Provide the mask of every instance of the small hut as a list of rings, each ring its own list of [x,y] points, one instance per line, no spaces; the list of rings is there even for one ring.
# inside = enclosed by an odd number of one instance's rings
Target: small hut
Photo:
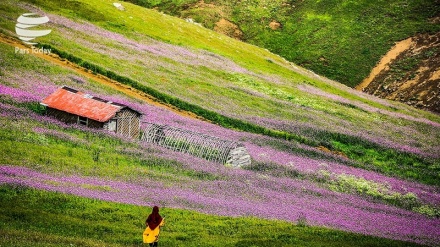
[[[41,104],[45,106],[47,115],[52,116],[66,123],[75,123],[94,128],[105,129],[122,135],[128,137],[139,139],[140,131],[140,119],[142,115],[141,113],[125,105],[105,100],[76,90],[65,86],[60,88],[43,100]]]

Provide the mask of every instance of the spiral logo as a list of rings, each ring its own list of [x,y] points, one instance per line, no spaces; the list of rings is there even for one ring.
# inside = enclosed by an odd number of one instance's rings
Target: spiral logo
[[[32,42],[31,41],[38,37],[44,36],[50,33],[52,30],[48,30],[32,29],[42,24],[49,22],[49,18],[46,16],[40,16],[34,13],[25,13],[20,16],[17,20],[17,24],[15,25],[15,29],[18,36],[20,40],[27,44],[34,45],[38,43]]]

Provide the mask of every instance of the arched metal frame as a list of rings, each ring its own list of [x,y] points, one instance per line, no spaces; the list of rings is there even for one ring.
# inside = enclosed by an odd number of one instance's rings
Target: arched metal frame
[[[189,154],[215,162],[225,164],[227,163],[233,166],[240,166],[250,164],[250,157],[245,147],[241,143],[225,140],[204,134],[169,126],[156,124],[147,122],[143,122],[143,132],[141,137],[141,141],[157,144],[157,145],[176,151]]]

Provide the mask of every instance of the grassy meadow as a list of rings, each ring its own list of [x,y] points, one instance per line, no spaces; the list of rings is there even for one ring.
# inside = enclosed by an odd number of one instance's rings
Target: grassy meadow
[[[357,167],[378,169],[383,172],[430,183],[436,183],[438,161],[431,157],[438,149],[437,116],[402,105],[375,99],[319,77],[313,77],[311,73],[299,68],[264,50],[220,35],[196,25],[150,10],[126,4],[126,11],[116,11],[111,2],[77,2],[68,5],[55,1],[29,1],[61,15],[50,16],[54,30],[49,37],[42,37],[43,42],[61,51],[68,58],[75,57],[75,61],[99,72],[103,70],[106,75],[114,75],[126,82],[148,92],[159,92],[156,98],[202,116],[225,127],[283,138],[314,146],[324,146],[331,150],[342,152],[356,162]],[[5,15],[11,19],[21,11],[39,11],[28,5],[20,4],[11,8],[12,3],[5,2]],[[421,176],[417,169],[421,166],[434,168],[427,175]],[[14,22],[4,22],[4,26],[11,30]],[[383,160],[391,161],[395,164],[383,164]]]
[[[118,11],[110,1],[8,1],[0,2],[0,29],[2,34],[13,36],[15,20],[22,12],[46,13],[50,19],[51,34],[38,40],[43,44],[54,48],[58,54],[82,66],[154,95],[159,100],[206,117],[210,122],[186,117],[135,99],[66,68],[58,66],[30,54],[17,54],[12,45],[0,44],[0,246],[140,246],[145,219],[154,204],[160,206],[167,221],[160,242],[162,246],[412,246],[422,245],[435,246],[439,241],[440,195],[438,191],[440,178],[439,135],[440,118],[436,115],[360,93],[291,64],[265,50],[217,34],[211,31],[155,11],[124,3],[126,11]],[[105,132],[76,125],[67,125],[43,114],[38,102],[63,85],[106,99],[128,105],[144,114],[142,120],[182,128],[225,139],[243,142],[252,157],[252,165],[236,169]]]
[[[154,7],[169,14],[185,18],[191,18],[208,28],[214,29],[217,22],[223,18],[237,25],[239,29],[243,34],[241,38],[247,42],[263,47],[301,66],[351,87],[356,86],[366,77],[377,62],[395,43],[419,33],[434,33],[440,30],[439,25],[432,20],[440,15],[438,7],[439,2],[430,0],[410,1],[403,0],[387,1],[380,0],[368,1],[352,1],[334,0],[320,1],[278,0],[270,1],[264,0],[240,1],[216,0],[204,1],[205,5],[193,0],[174,1],[128,0],[132,2],[150,8]],[[280,27],[274,30],[270,26],[270,22],[279,22]]]
[[[1,222],[8,222],[8,226],[2,225],[0,243],[5,246],[144,246],[141,242],[141,234],[144,229],[144,219],[150,214],[150,209],[142,206],[112,203],[53,192],[47,192],[19,186],[0,186]],[[226,217],[207,215],[192,211],[169,208],[164,208],[159,212],[166,218],[166,224],[163,228],[160,238],[160,246],[300,246],[418,246],[420,245],[371,237],[323,228],[307,226],[305,222],[298,224],[272,220],[264,220],[251,217]]]

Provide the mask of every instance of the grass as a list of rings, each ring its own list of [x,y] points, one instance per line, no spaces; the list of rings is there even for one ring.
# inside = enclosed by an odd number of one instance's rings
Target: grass
[[[349,175],[338,175],[335,179],[331,180],[330,178],[329,186],[331,190],[336,191],[347,193],[354,193],[366,196],[371,198],[385,201],[390,204],[412,210],[416,210],[421,206],[416,195],[412,193],[408,193],[404,194],[396,192],[390,191],[390,186],[385,184],[369,181],[365,179]],[[330,176],[323,171],[323,177]]]
[[[6,164],[18,166],[22,165],[42,170],[46,172],[84,175],[91,176],[132,179],[141,178],[146,175],[164,181],[171,179],[185,181],[186,179],[207,180],[216,179],[215,175],[192,170],[184,169],[179,162],[153,156],[157,151],[150,149],[145,149],[144,154],[129,150],[140,147],[136,144],[112,138],[102,134],[95,134],[73,129],[65,131],[52,126],[54,131],[60,133],[66,133],[69,139],[54,135],[34,132],[32,128],[43,128],[41,124],[21,123],[19,130],[11,121],[5,120],[0,131],[0,140],[3,152],[8,154],[0,157],[0,164]]]
[[[195,5],[195,1],[189,0],[183,1],[129,0],[129,1],[149,8],[156,7],[169,14],[176,16],[189,16],[213,30],[215,21],[225,18],[237,24],[244,33],[243,37],[247,42],[264,47],[302,66],[352,87],[358,84],[368,75],[370,71],[380,58],[394,43],[418,33],[433,32],[439,32],[439,26],[428,20],[439,15],[438,2],[429,0],[413,1],[398,0],[392,2],[379,0],[371,1],[356,1],[348,2],[340,0],[322,1],[266,1],[262,0],[252,1],[234,1],[222,0],[204,1],[216,5],[215,9],[207,7],[200,10]],[[269,23],[274,20],[282,23],[282,28],[277,30],[270,30]]]
[[[60,13],[76,20],[88,20],[102,27],[123,34],[132,39],[145,39],[149,36],[176,44],[215,51],[250,69],[252,74],[234,73],[204,66],[186,66],[170,58],[158,58],[157,63],[167,61],[171,66],[151,69],[136,62],[121,62],[108,54],[97,52],[81,43],[76,43],[56,32],[45,40],[60,54],[96,73],[105,75],[154,95],[163,101],[194,112],[226,127],[271,136],[272,148],[328,161],[327,157],[291,141],[298,141],[312,146],[321,145],[344,153],[352,160],[342,164],[355,165],[390,175],[430,184],[438,185],[439,168],[438,160],[426,160],[417,156],[381,146],[349,134],[338,133],[331,130],[320,131],[312,128],[297,132],[272,129],[248,120],[241,115],[282,116],[286,120],[309,119],[308,111],[331,116],[331,124],[347,122],[367,127],[366,131],[376,130],[367,126],[385,123],[416,131],[417,145],[430,145],[436,141],[435,127],[378,113],[369,113],[355,103],[336,103],[322,97],[301,92],[293,85],[308,84],[348,99],[363,102],[385,110],[438,120],[436,116],[400,106],[393,108],[355,95],[325,82],[307,78],[280,65],[279,59],[255,47],[233,42],[239,52],[235,53],[221,37],[205,30],[201,31],[177,19],[129,5],[136,20],[126,19],[125,11],[119,17],[110,2],[96,2],[96,8],[85,1],[69,1],[63,6],[60,1],[45,2],[37,0],[31,1],[54,13]],[[213,181],[228,181],[227,169],[207,172],[189,167],[200,160],[181,162],[164,154],[159,150],[141,147],[135,143],[87,130],[60,127],[56,125],[35,121],[35,117],[7,118],[2,115],[0,125],[0,142],[4,155],[0,157],[0,164],[28,167],[46,174],[90,176],[127,181],[144,181],[150,179],[163,182],[166,186]],[[141,207],[111,203],[12,186],[2,187],[2,211],[0,224],[5,245],[51,246],[60,243],[88,246],[99,245],[138,245],[144,214]],[[350,246],[355,245],[376,246],[402,245],[402,243],[307,226],[307,218],[298,218],[297,226],[290,223],[249,218],[225,218],[203,215],[192,212],[165,208],[164,212],[170,219],[168,236],[164,230],[163,243],[172,247],[190,243],[203,246],[217,246],[221,243],[230,246],[290,246]],[[52,84],[62,85],[72,73],[32,57],[13,54],[6,45],[0,45],[3,52],[0,56],[1,73],[7,75],[13,71],[19,79],[29,76],[33,80],[24,82],[37,86],[37,80],[47,80]],[[379,185],[361,178],[337,180],[334,190],[366,197],[370,196],[405,208],[412,199],[411,194],[407,197],[376,190]],[[293,169],[282,169],[282,164],[255,163],[249,170],[271,177],[316,182]],[[0,3],[0,12],[7,17],[0,22],[0,28],[13,28],[13,16],[23,10],[9,2]],[[35,103],[17,103],[6,96],[0,96],[0,102],[40,112]],[[418,204],[412,210],[433,217],[438,217],[438,208]],[[219,102],[228,102],[241,110],[237,115],[226,115],[221,108],[215,108]],[[88,90],[113,95],[115,91],[96,85],[91,81],[83,86]],[[107,186],[80,184],[85,188],[96,191],[112,190]],[[137,23],[140,13],[150,13],[143,20],[151,20],[155,24],[150,26]],[[106,40],[101,44],[115,53],[120,47],[116,44]],[[172,30],[166,35],[159,31],[165,19]],[[1,84],[18,86],[7,76],[0,78]],[[195,33],[208,34],[214,44],[210,44]],[[99,44],[99,37],[89,36],[85,40]],[[283,78],[279,86],[269,80],[278,76]],[[311,125],[326,124],[326,116]],[[22,236],[30,232],[33,237],[31,242]],[[398,139],[408,133],[390,133]],[[188,226],[187,222],[197,222],[201,225]],[[42,134],[37,129],[46,129],[50,131]],[[292,106],[298,107],[291,111],[283,110]],[[253,73],[271,77],[263,79]],[[269,146],[261,137],[262,146]],[[258,92],[264,96],[252,96]],[[5,223],[14,222],[11,227]],[[369,186],[365,191],[364,182]]]
[[[109,70],[51,46],[53,53],[57,53],[63,57],[92,70],[96,73],[105,75],[122,83],[127,84],[156,97],[162,101],[176,106],[181,109],[190,111],[222,126],[248,132],[262,134],[280,139],[300,142],[315,147],[319,145],[323,145],[333,150],[340,151],[356,162],[356,166],[377,171],[389,175],[420,181],[424,183],[437,185],[439,182],[438,161],[421,158],[411,154],[397,151],[389,148],[384,148],[362,139],[356,138],[352,136],[324,131],[316,136],[310,136],[271,129],[236,118],[232,118],[187,102],[152,88],[130,78]],[[253,79],[248,76],[236,74],[228,74],[223,72],[217,74],[231,78],[241,84],[250,86],[254,89],[265,91],[270,95],[300,104],[310,102],[317,108],[324,110],[329,106],[321,103],[318,97],[309,98],[290,93],[286,87],[277,87],[269,86],[262,81]],[[53,66],[44,66],[39,63],[31,63],[27,60],[29,56],[18,56],[14,54],[4,53],[7,57],[5,67],[22,67],[39,71],[46,74],[66,74],[66,72]],[[311,155],[307,151],[292,149],[291,152]],[[355,111],[360,111],[349,104],[345,108]],[[30,160],[38,155],[30,155]],[[30,64],[34,64],[35,68],[30,67]]]
[[[241,66],[256,73],[271,76],[275,75],[287,80],[288,94],[298,95],[295,85],[304,83],[316,86],[326,92],[342,96],[348,99],[365,103],[381,109],[389,109],[382,105],[347,92],[340,88],[331,86],[319,80],[310,78],[292,70],[291,66],[280,58],[268,52],[253,46],[222,36],[176,18],[169,17],[153,11],[126,4],[127,12],[116,12],[110,1],[93,3],[101,10],[97,12],[90,3],[78,1],[67,4],[61,2],[32,0],[30,2],[38,5],[50,12],[60,14],[76,20],[87,20],[96,25],[115,32],[120,33],[133,40],[142,40],[150,37],[185,47],[206,50],[230,59]],[[144,66],[132,60],[115,59],[110,56],[113,51],[117,52],[121,47],[116,44],[109,44],[92,35],[77,34],[94,44],[104,43],[111,51],[104,54],[98,52],[88,45],[82,45],[65,38],[58,31],[54,31],[49,37],[41,37],[42,41],[70,54],[74,54],[85,61],[134,80],[160,91],[181,99],[187,99],[192,104],[209,106],[210,110],[236,112],[246,110],[243,115],[264,115],[273,118],[285,118],[289,120],[296,120],[293,113],[289,108],[277,106],[273,94],[266,104],[260,99],[229,89],[231,85],[237,84],[234,78],[227,75],[223,75],[214,69],[201,69],[197,67],[185,66],[174,61],[166,60],[172,67],[163,66],[162,58],[158,58],[157,62],[161,64],[160,68],[148,65]],[[333,103],[327,106],[328,102],[321,99],[314,102],[303,101],[298,104],[319,110],[323,108],[343,111],[347,108]],[[403,110],[400,106],[398,112],[403,112],[410,115],[421,115],[435,121],[439,118],[421,111],[415,112],[409,108]],[[9,11],[10,6],[5,3],[5,14],[14,18],[14,13],[19,14],[20,10]],[[9,30],[13,30],[13,23],[3,22],[2,27]],[[263,81],[269,87],[279,87],[269,80]],[[206,96],[211,94],[216,100],[217,104],[213,104]],[[138,51],[129,50],[126,54],[131,54]],[[140,25],[140,23],[149,23],[149,25]],[[256,109],[256,105],[264,111]],[[188,90],[189,85],[192,90]]]
[[[428,159],[421,158],[416,155],[409,153],[401,152],[388,148],[383,148],[371,143],[367,143],[355,138],[351,139],[352,138],[343,139],[342,136],[341,141],[335,140],[330,140],[332,149],[337,150],[347,155],[350,159],[355,160],[358,164],[357,166],[367,169],[372,169],[381,173],[393,176],[396,175],[399,177],[417,181],[423,181],[423,183],[435,185],[439,185],[438,181],[439,171],[438,167],[439,161],[435,159]]]
[[[135,40],[139,40],[146,36],[186,47],[207,50],[231,59],[236,63],[257,73],[265,73],[282,76],[289,79],[294,84],[305,81],[323,88],[326,84],[318,80],[312,80],[291,70],[289,65],[280,58],[262,49],[222,36],[210,31],[188,23],[176,18],[169,17],[153,11],[132,6],[127,6],[127,12],[119,12],[114,16],[114,8],[111,4],[99,2],[94,4],[102,11],[93,10],[93,6],[89,3],[78,1],[67,4],[63,2],[51,1],[28,0],[29,2],[45,8],[50,11],[75,19],[84,19],[104,28],[124,35]],[[50,43],[53,47],[53,43],[57,44],[57,48],[61,48],[71,54],[76,54],[84,60],[125,76],[130,75],[131,78],[149,84],[161,79],[154,76],[159,72],[150,73],[148,77],[138,77],[143,74],[136,70],[145,70],[145,67],[138,68],[129,62],[128,66],[117,61],[112,61],[108,56],[98,57],[95,51],[87,47],[82,47],[69,41],[64,40],[57,37],[58,33],[54,32],[50,37],[42,37],[43,42]],[[332,93],[343,94],[343,90],[332,87],[324,90],[332,90]],[[360,97],[350,94],[343,95],[356,100],[365,101]],[[4,28],[13,30],[13,23],[5,24]],[[179,73],[178,64],[174,64],[174,72]],[[197,83],[203,83],[203,80],[197,80]],[[141,25],[141,23],[149,23],[149,25]],[[18,15],[20,10],[14,10]],[[179,81],[176,77],[174,84]],[[168,30],[166,33],[161,30]],[[268,62],[268,60],[276,62]],[[175,79],[167,75],[171,79]]]
[[[53,52],[94,72],[108,77],[124,84],[129,85],[153,96],[163,102],[194,113],[221,126],[248,132],[253,133],[261,134],[290,141],[294,141],[315,147],[323,143],[329,148],[335,150],[340,151],[356,162],[356,166],[368,169],[372,169],[388,175],[396,175],[403,178],[416,180],[428,184],[439,185],[438,161],[419,157],[410,153],[400,152],[389,148],[385,148],[370,142],[349,135],[327,132],[323,132],[313,138],[303,136],[287,132],[267,128],[248,122],[233,118],[228,117],[206,109],[196,105],[191,104],[158,91],[152,88],[143,85],[138,82],[110,71],[72,55],[49,46]],[[282,89],[276,88],[266,88],[267,91],[277,97],[287,97]],[[251,84],[257,87],[264,87],[259,83],[251,80],[241,79],[247,84]],[[47,48],[47,45],[41,45]]]
[[[150,148],[145,148],[140,153],[138,144],[108,136],[103,133],[97,133],[75,129],[62,129],[54,125],[46,125],[30,120],[12,120],[4,119],[0,131],[0,142],[3,152],[8,154],[0,157],[0,164],[7,164],[17,166],[25,166],[49,173],[104,177],[112,179],[137,180],[147,176],[161,181],[184,182],[188,180],[212,181],[226,179],[213,173],[189,169],[179,162],[169,159],[157,157],[161,152]],[[252,165],[243,169],[257,172],[276,177],[286,177],[294,179],[309,179],[318,181],[336,191],[356,194],[357,187],[366,184],[372,192],[360,193],[401,207],[430,215],[437,215],[433,208],[420,208],[421,204],[416,201],[414,203],[403,195],[388,193],[381,194],[382,188],[377,189],[374,183],[361,179],[352,178],[344,180],[344,175],[341,179],[330,180],[329,177],[323,180],[317,180],[315,176],[311,177],[300,173],[294,169],[280,169],[279,164],[259,162],[254,160]],[[369,157],[373,157],[381,162],[381,166],[376,167],[376,171],[393,176],[400,176],[409,178],[429,184],[437,185],[435,170],[439,167],[428,167],[422,161],[414,162],[418,157],[393,154],[389,157],[397,157],[395,163],[388,162],[391,158],[381,159],[382,155],[389,155],[393,150],[377,152],[373,148]],[[288,152],[295,147],[272,140],[275,148]],[[319,159],[329,159],[324,155],[305,151],[300,149],[295,151]],[[35,103],[18,104],[24,107],[29,107],[34,111]],[[372,169],[363,165],[349,162],[345,165],[357,166]],[[42,132],[37,129],[47,127],[49,131]],[[359,153],[362,148],[352,144]],[[408,158],[410,163],[404,163]],[[0,102],[4,101],[0,96]],[[372,183],[373,187],[367,184]]]
[[[290,66],[281,59],[261,49],[222,36],[175,18],[169,17],[156,12],[127,5],[127,12],[119,12],[115,15],[115,10],[111,3],[94,3],[101,11],[96,11],[90,3],[78,1],[69,1],[68,5],[63,2],[53,1],[52,2],[33,0],[28,2],[41,6],[49,11],[56,12],[74,19],[83,19],[110,30],[124,35],[135,40],[141,40],[145,36],[175,44],[211,51],[231,59],[235,62],[258,73],[277,74],[289,79],[295,84],[304,81],[332,93],[364,102],[364,99],[334,87],[328,87],[325,83],[305,77],[291,71]],[[168,73],[164,74],[157,71],[145,72],[145,67],[135,65],[131,62],[123,63],[98,54],[88,47],[82,47],[65,40],[57,38],[58,33],[54,31],[50,37],[43,37],[42,40],[50,41],[58,47],[72,54],[76,54],[88,62],[93,63],[122,75],[128,76],[145,84],[154,84],[155,88],[163,91],[172,90],[176,97],[184,97],[178,94],[185,88],[179,88],[179,81],[187,76],[179,74],[180,68],[175,66],[172,70],[177,76],[172,76]],[[13,19],[21,11],[6,4],[3,7],[6,15]],[[226,91],[220,87],[216,87],[216,90],[209,90],[214,94],[234,96],[230,91]],[[235,104],[239,105],[255,102],[256,98],[247,98]],[[14,30],[14,23],[2,22],[2,27],[9,30]],[[196,81],[198,85],[206,83],[204,78],[213,76],[210,74],[205,74]],[[277,109],[284,113],[287,110],[276,107],[268,107],[264,110]],[[366,104],[372,104],[376,107],[383,108],[380,104],[376,104],[368,100]],[[197,104],[211,105],[209,101],[199,102],[193,102]],[[198,95],[191,94],[192,100],[196,99]],[[224,81],[224,78],[218,78],[217,81]],[[140,23],[149,23],[149,25],[140,25]],[[251,114],[259,114],[254,110]],[[414,114],[409,110],[406,114]],[[291,115],[287,111],[284,116]],[[432,119],[432,114],[427,116]],[[148,73],[148,77],[142,76]],[[161,30],[168,30],[166,33]],[[96,40],[91,42],[100,42]]]
[[[57,246],[61,245],[80,246],[143,246],[141,242],[145,219],[152,210],[148,207],[113,203],[52,192],[46,192],[15,185],[0,185],[0,246]],[[420,246],[415,244],[361,235],[318,227],[308,227],[306,219],[298,219],[298,225],[281,221],[267,220],[245,217],[236,218],[230,217],[213,216],[180,209],[162,208],[160,214],[166,218],[166,224],[162,229],[160,239],[160,245],[165,246],[265,246],[403,246]]]

